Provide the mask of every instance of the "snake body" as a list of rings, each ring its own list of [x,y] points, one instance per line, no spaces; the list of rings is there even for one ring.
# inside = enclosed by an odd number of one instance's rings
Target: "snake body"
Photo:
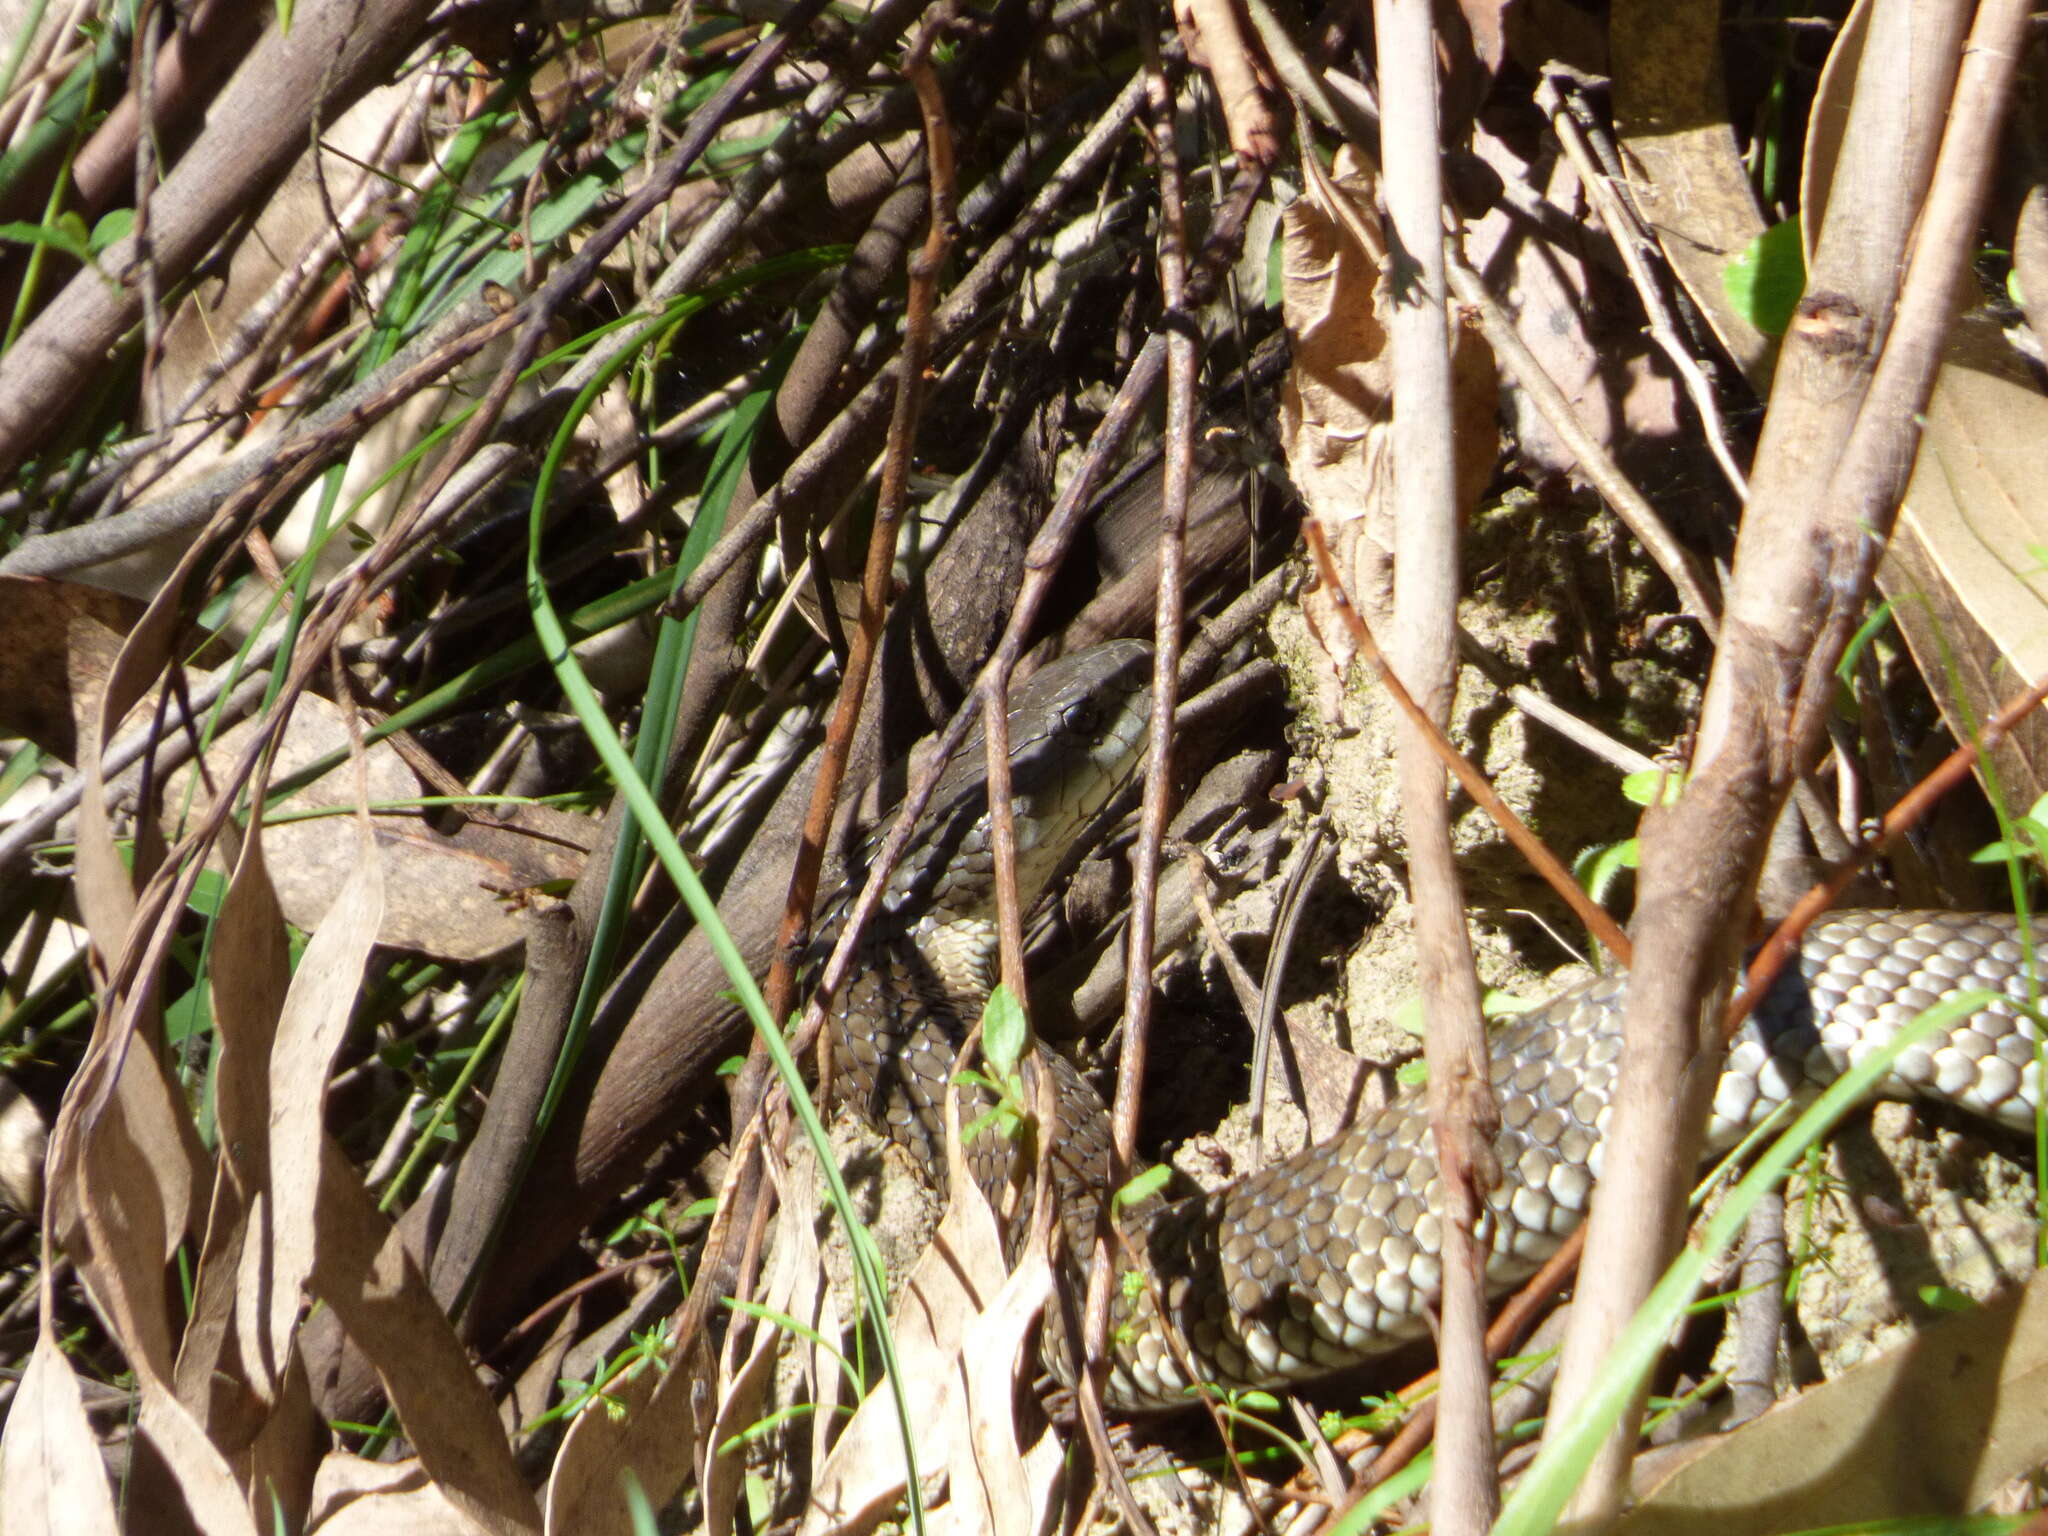
[[[1106,1400],[1128,1411],[1187,1403],[1196,1377],[1220,1389],[1282,1385],[1342,1369],[1395,1349],[1423,1333],[1440,1288],[1440,1186],[1426,1107],[1414,1090],[1331,1138],[1210,1194],[1128,1207],[1120,1218],[1146,1283],[1116,1288]],[[1723,1151],[1781,1105],[1809,1097],[1941,998],[1975,987],[1998,993],[1997,1001],[1901,1055],[1875,1094],[1942,1101],[2021,1130],[2032,1128],[2041,1098],[2037,1032],[2026,1016],[2027,946],[2011,915],[1846,910],[1819,921],[1727,1055],[1708,1136]],[[892,1136],[938,1168],[942,1103],[961,1045],[993,982],[993,899],[987,889],[986,806],[965,756],[933,826],[893,881],[859,973],[835,1011],[835,1032],[858,1092]],[[1491,1037],[1491,1075],[1504,1120],[1494,1144],[1503,1178],[1488,1198],[1489,1285],[1502,1290],[1531,1274],[1584,1218],[1598,1175],[1620,1045],[1624,978],[1608,976],[1574,988],[1511,1021]],[[1027,903],[1044,889],[1064,853],[1133,770],[1141,739],[1148,650],[1125,642],[1055,664],[1019,693],[1012,719],[1021,887]],[[1068,1254],[1086,1253],[1109,1174],[1108,1117],[1098,1094],[1063,1057],[1050,1057],[1059,1111],[1050,1160]],[[986,1132],[970,1153],[983,1184],[1008,1176],[1009,1144]],[[1065,1375],[1057,1325],[1047,1329],[1054,1368]]]

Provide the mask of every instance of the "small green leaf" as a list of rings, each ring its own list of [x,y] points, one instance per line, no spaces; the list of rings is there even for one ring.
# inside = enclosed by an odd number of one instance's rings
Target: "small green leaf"
[[[1149,1198],[1163,1190],[1171,1176],[1170,1166],[1161,1164],[1145,1170],[1134,1177],[1115,1193],[1112,1200],[1112,1214],[1119,1214],[1130,1205]]]
[[[121,208],[110,211],[95,224],[91,231],[88,242],[90,253],[96,256],[132,232],[135,216],[134,209]]]
[[[1623,795],[1633,803],[1647,807],[1653,804],[1671,805],[1676,803],[1682,786],[1683,773],[1672,770],[1659,768],[1625,775],[1621,783]]]
[[[2031,812],[2012,822],[2013,838],[1997,841],[1979,850],[1971,856],[1972,862],[1982,864],[2002,863],[2012,859],[2038,858],[2048,860],[2048,821]]]
[[[1028,1019],[1020,1001],[1008,985],[999,983],[992,991],[984,1008],[982,1046],[984,1056],[999,1077],[1007,1078],[1017,1071],[1028,1043],[1029,1033]]]
[[[1979,1305],[1973,1298],[1952,1288],[1937,1283],[1919,1286],[1918,1293],[1921,1301],[1932,1310],[1954,1313],[1974,1311]]]
[[[983,1113],[961,1131],[961,1144],[970,1146],[987,1130],[993,1127],[1003,1138],[1014,1139],[1022,1123],[1020,1115],[1006,1105],[999,1104]]]
[[[90,253],[83,235],[83,221],[74,213],[62,218],[54,225],[36,225],[19,222],[0,223],[0,242],[51,246],[82,262],[89,261]]]
[[[1404,1032],[1419,1039],[1425,1035],[1425,1022],[1421,999],[1419,995],[1409,997],[1394,1009],[1389,1021]]]
[[[1770,227],[1755,239],[1723,269],[1723,287],[1731,303],[1742,316],[1767,335],[1783,335],[1804,291],[1806,278],[1799,220],[1795,218]]]
[[[1838,678],[1845,684],[1851,683],[1862,656],[1878,636],[1892,621],[1893,609],[1889,599],[1876,604],[1851,638],[1836,669]]]
[[[1596,903],[1604,905],[1622,870],[1639,868],[1640,841],[1632,838],[1584,850],[1574,864],[1574,875]]]
[[[1413,1087],[1426,1086],[1428,1079],[1428,1069],[1426,1059],[1417,1058],[1397,1066],[1395,1073],[1397,1083],[1404,1087]]]

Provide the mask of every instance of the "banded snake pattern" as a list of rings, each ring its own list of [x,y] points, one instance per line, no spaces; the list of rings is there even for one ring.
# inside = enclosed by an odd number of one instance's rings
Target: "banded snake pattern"
[[[1120,1219],[1151,1283],[1117,1290],[1107,1401],[1135,1411],[1186,1404],[1193,1382],[1170,1341],[1177,1333],[1199,1378],[1219,1388],[1275,1386],[1347,1368],[1421,1336],[1439,1285],[1438,1168],[1420,1091],[1405,1094],[1331,1138],[1210,1194],[1130,1205]],[[2041,1091],[2035,1031],[2026,1014],[2027,948],[2009,914],[1843,911],[1820,920],[1729,1052],[1714,1104],[1710,1146],[1724,1151],[1780,1104],[1810,1096],[1940,998],[1971,986],[1998,992],[2001,1000],[1899,1057],[1878,1094],[1936,1099],[2021,1130],[2032,1128]],[[858,1097],[889,1134],[936,1170],[942,1147],[942,1095],[996,977],[994,902],[978,740],[969,742],[941,782],[930,821],[892,877],[857,973],[834,1007],[835,1041]],[[1490,1071],[1504,1119],[1494,1145],[1504,1177],[1490,1199],[1488,1284],[1504,1290],[1533,1272],[1585,1216],[1596,1180],[1618,1056],[1624,976],[1607,976],[1567,991],[1493,1032]],[[1045,890],[1069,851],[1132,773],[1142,748],[1150,648],[1122,641],[1052,663],[1018,691],[1011,713],[1013,804],[1018,832],[1020,890],[1027,905]],[[1068,1254],[1087,1252],[1109,1171],[1108,1115],[1098,1094],[1066,1059],[1048,1051],[1060,1109],[1050,1158]],[[1010,1144],[985,1132],[969,1155],[985,1187],[1008,1175]],[[856,866],[821,929],[827,936],[865,872]],[[1052,1367],[1065,1375],[1056,1324],[1048,1329]]]

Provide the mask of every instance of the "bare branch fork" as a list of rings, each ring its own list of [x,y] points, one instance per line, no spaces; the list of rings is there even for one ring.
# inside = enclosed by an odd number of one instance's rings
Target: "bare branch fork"
[[[2026,17],[2025,4],[1991,0],[1979,11],[1967,50],[1959,47],[1971,6],[1894,3],[1875,6],[1855,101],[1807,289],[1779,360],[1690,777],[1676,805],[1646,814],[1636,933],[1638,956],[1626,1001],[1623,1056],[1580,1294],[1568,1335],[1551,1425],[1567,1425],[1601,1370],[1604,1356],[1674,1252],[1719,1063],[1719,1009],[1707,1001],[1735,967],[1770,825],[1799,771],[1817,758],[1835,665],[1852,630],[1918,446],[1918,416],[1933,382],[1954,288],[1973,242]],[[1572,1513],[1599,1522],[1618,1510],[1643,1401],[1639,1395],[1597,1458]]]

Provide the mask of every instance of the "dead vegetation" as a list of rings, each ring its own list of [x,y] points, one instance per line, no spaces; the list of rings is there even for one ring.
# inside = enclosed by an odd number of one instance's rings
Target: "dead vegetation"
[[[1685,1084],[1756,914],[1785,915],[1820,864],[1878,905],[1979,907],[2028,893],[2046,741],[2026,689],[2048,673],[2042,40],[2011,0],[1780,9],[1692,0],[1176,5],[776,1],[670,13],[624,4],[0,0],[0,1198],[0,1502],[9,1530],[285,1532],[939,1529],[1328,1529],[1422,1495],[1409,1461],[1436,1414],[1435,1527],[1470,1532],[1497,1514],[1494,1366],[1526,1309],[1484,1341],[1481,1297],[1446,1290],[1443,1392],[1358,1405],[1358,1386],[1112,1431],[1086,1392],[1053,1415],[1030,1386],[1044,1310],[1106,1302],[1063,1290],[1049,1222],[1008,1243],[971,1187],[877,1260],[844,1229],[903,1200],[863,1153],[847,1192],[806,1093],[822,1005],[853,953],[806,967],[802,928],[856,835],[976,725],[996,729],[1017,668],[1117,636],[1158,634],[1163,723],[1135,822],[1028,926],[1006,912],[1004,971],[1113,1088],[1120,1146],[1216,1182],[1356,1108],[1408,999],[1423,992],[1445,1165],[1488,1179],[1475,978],[1527,992],[1575,954],[1636,963],[1624,1094],[1552,1418],[1599,1394],[1617,1336],[1678,1249],[1703,1115]],[[1858,1370],[1831,1292],[1816,1321],[1701,1322],[1654,1386],[1721,1428],[1724,1376],[1772,1394],[1842,1374],[1669,1479],[1638,1529],[1789,1530],[1883,1515],[2026,1507],[2048,1444],[2038,1283]],[[2018,1283],[2038,1236],[2039,1183],[1978,1142],[1931,1142],[1904,1127],[1888,1174],[1806,1175],[1778,1269],[1752,1223],[1751,1294],[1829,1267],[1822,1227],[1895,1177],[1905,1227],[1935,1185],[1963,1191],[1930,1228],[1931,1279],[1876,1281],[1875,1328]],[[1616,1511],[1646,1381],[1524,1481],[1512,1529]],[[1657,766],[1688,773],[1686,796],[1641,818],[1640,870],[1600,889],[1629,938],[1523,847],[1615,872]],[[1877,1425],[1815,1456],[1815,1422]],[[1412,704],[1375,678],[1381,643]],[[1478,768],[1446,794],[1452,747]]]

